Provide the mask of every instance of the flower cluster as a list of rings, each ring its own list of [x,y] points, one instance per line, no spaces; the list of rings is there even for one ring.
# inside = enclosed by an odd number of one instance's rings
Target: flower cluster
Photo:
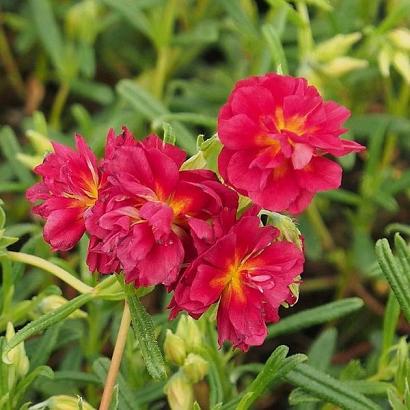
[[[124,127],[120,136],[109,130],[103,159],[97,159],[81,136],[76,136],[76,150],[54,143],[53,150],[35,170],[42,180],[27,191],[27,198],[36,204],[32,211],[45,219],[44,237],[54,250],[66,251],[72,248],[86,232],[89,238],[87,262],[90,270],[105,274],[122,272],[127,282],[140,286],[164,285],[173,296],[170,306],[172,318],[184,310],[197,319],[214,304],[218,303],[217,322],[220,346],[226,340],[245,351],[249,346],[262,344],[267,334],[266,323],[279,321],[278,310],[281,304],[293,302],[292,286],[297,283],[303,268],[304,258],[299,241],[292,242],[274,226],[263,226],[259,214],[260,209],[298,213],[305,209],[316,192],[339,187],[341,180],[341,167],[323,156],[327,154],[339,156],[365,149],[360,144],[339,138],[345,130],[341,127],[350,112],[333,102],[324,102],[316,90],[302,79],[269,74],[262,77],[253,77],[239,82],[220,112],[218,122],[218,134],[223,147],[218,160],[223,183],[215,172],[204,169],[184,170],[185,152],[152,134],[139,141]],[[238,217],[239,194],[250,197],[254,205]]]

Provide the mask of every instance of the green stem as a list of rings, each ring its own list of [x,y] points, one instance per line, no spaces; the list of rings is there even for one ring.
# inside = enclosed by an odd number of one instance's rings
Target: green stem
[[[158,55],[155,68],[155,73],[153,85],[153,92],[154,96],[161,100],[162,98],[165,80],[167,75],[168,69],[168,64],[170,51],[168,47],[163,47],[158,51]]]
[[[46,260],[36,256],[19,252],[8,251],[7,256],[11,261],[18,262],[26,264],[37,267],[52,274],[66,283],[81,293],[89,293],[95,289],[85,284],[70,273],[58,266]]]
[[[65,83],[61,83],[54,101],[53,105],[51,109],[50,120],[50,125],[56,129],[60,129],[60,121],[61,115],[69,93],[69,84]]]
[[[324,222],[316,205],[313,201],[307,209],[307,216],[311,223],[314,229],[318,235],[322,243],[323,248],[326,250],[331,250],[335,249],[335,245],[332,237]]]
[[[305,3],[301,1],[297,1],[297,10],[303,22],[298,31],[298,41],[299,53],[301,65],[304,64],[307,57],[310,53],[313,47],[313,38],[311,29],[309,16],[308,9]]]

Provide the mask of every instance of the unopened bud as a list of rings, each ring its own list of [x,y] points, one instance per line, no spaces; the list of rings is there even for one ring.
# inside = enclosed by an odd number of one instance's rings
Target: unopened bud
[[[222,148],[222,144],[216,135],[209,139],[205,140],[201,134],[197,141],[197,154],[194,155],[186,161],[184,163],[181,167],[182,170],[199,169],[209,169],[217,172],[217,159],[220,152]]]
[[[15,376],[20,377],[24,377],[28,373],[29,369],[29,360],[27,356],[25,351],[24,342],[18,343],[18,345],[8,352],[7,357],[7,362],[13,366],[15,372]],[[15,331],[12,323],[8,321],[6,332],[6,341],[9,342],[15,334]],[[14,380],[12,382],[11,384],[14,384]]]
[[[406,54],[402,52],[396,52],[393,57],[393,64],[396,69],[401,75],[407,84],[410,84],[410,57]]]
[[[345,35],[339,34],[330,39],[323,42],[319,43],[313,52],[313,57],[316,61],[321,62],[328,62],[333,59],[337,57],[345,55],[346,53],[351,47],[354,44],[361,38],[361,34],[357,32]]]
[[[208,362],[199,355],[190,352],[185,361],[183,366],[183,370],[185,374],[192,383],[196,383],[202,380],[206,375],[208,371]]]
[[[17,153],[16,157],[18,161],[19,161],[26,167],[31,170],[32,170],[43,162],[44,158],[43,156],[37,155],[30,155],[22,153]]]
[[[47,400],[43,402],[36,405],[30,407],[29,410],[33,410],[42,409],[46,408],[50,410],[77,410],[81,408],[84,410],[94,410],[96,409],[86,402],[79,396],[75,397],[66,395],[57,395],[51,397]]]
[[[191,410],[194,402],[194,394],[192,385],[187,378],[184,373],[178,372],[170,378],[164,389],[171,410]]]
[[[184,341],[187,352],[194,352],[197,348],[201,346],[202,342],[202,336],[199,328],[196,321],[191,317],[186,315],[182,315],[180,319],[177,326],[176,335],[180,337]]]
[[[40,303],[38,307],[41,313],[44,314],[54,311],[64,305],[69,301],[62,296],[56,295],[49,295],[44,298]],[[83,318],[87,317],[87,313],[79,309],[77,309],[67,317],[73,319]]]
[[[183,364],[186,357],[186,350],[184,340],[177,335],[172,333],[172,331],[168,329],[166,333],[164,344],[164,351],[166,360],[170,363],[180,366]]]
[[[33,147],[38,154],[44,155],[45,152],[51,152],[53,149],[52,145],[50,141],[47,137],[40,133],[36,131],[32,130],[28,130],[26,133],[27,138],[29,139]]]
[[[262,213],[268,215],[268,223],[272,225],[278,229],[280,233],[278,239],[283,240],[294,243],[300,250],[303,250],[303,246],[302,235],[295,223],[290,217],[274,212],[263,210]]]
[[[399,29],[392,30],[388,35],[388,37],[391,41],[394,46],[403,50],[410,50],[410,30],[405,28],[397,28]]]
[[[389,77],[390,75],[390,67],[392,60],[392,51],[390,47],[388,46],[384,46],[381,50],[378,55],[378,63],[380,71],[383,77]]]
[[[337,57],[324,65],[321,66],[321,70],[326,76],[336,78],[344,75],[352,71],[360,69],[367,67],[368,63],[366,60],[359,59],[346,56]]]

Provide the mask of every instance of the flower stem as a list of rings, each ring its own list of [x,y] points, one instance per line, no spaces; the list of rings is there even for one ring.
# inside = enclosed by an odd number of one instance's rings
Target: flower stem
[[[69,93],[69,85],[66,83],[61,83],[54,101],[51,109],[50,120],[50,124],[56,129],[60,129],[60,121],[61,115]]]
[[[24,253],[8,251],[7,254],[8,259],[15,262],[19,262],[37,267],[46,271],[52,274],[66,283],[81,293],[90,293],[95,289],[87,285],[67,271],[56,265],[42,258],[32,255]]]
[[[123,313],[120,326],[117,337],[111,362],[107,376],[103,393],[102,398],[100,405],[99,410],[108,410],[110,405],[115,384],[119,370],[121,362],[122,357],[124,350],[131,321],[131,317],[129,307],[127,301],[125,301]]]

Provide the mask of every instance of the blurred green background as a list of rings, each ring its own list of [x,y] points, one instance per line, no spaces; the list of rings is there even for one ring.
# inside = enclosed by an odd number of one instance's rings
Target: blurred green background
[[[86,247],[85,241],[77,250],[59,257],[52,254],[41,238],[41,224],[31,216],[24,192],[36,180],[30,169],[40,163],[52,139],[72,145],[74,132],[81,133],[97,153],[102,153],[108,128],[112,127],[119,131],[124,124],[140,139],[152,131],[160,135],[171,126],[178,144],[190,154],[196,152],[196,138],[201,133],[210,138],[216,131],[217,114],[236,81],[247,76],[274,71],[305,77],[319,89],[323,96],[346,106],[352,111],[347,138],[353,138],[369,148],[359,156],[352,154],[340,160],[345,172],[341,190],[319,194],[313,204],[297,221],[305,239],[307,260],[299,304],[282,316],[349,296],[360,296],[367,306],[348,319],[335,323],[340,331],[333,358],[334,374],[352,359],[363,359],[371,369],[381,348],[381,327],[389,288],[376,262],[374,250],[375,240],[397,231],[410,234],[410,123],[409,114],[410,58],[410,1],[406,0],[98,0],[0,0],[0,124],[0,194],[5,203],[9,235],[22,237],[13,247],[48,258],[70,271],[79,271],[84,282],[95,283],[82,261]],[[113,315],[115,329],[119,319],[108,302],[93,302],[89,308],[88,328],[80,325],[62,329],[55,345],[46,360],[65,370],[89,369],[94,359],[111,348],[107,329]],[[295,352],[306,352],[318,334],[318,327],[270,341],[239,360],[263,362],[278,342],[284,342]],[[37,269],[28,269],[23,279],[16,281],[14,304],[40,296],[51,283],[50,277]],[[267,398],[258,408],[286,408],[287,389]],[[165,303],[159,290],[145,301],[152,313],[160,312]],[[135,362],[129,370],[133,386],[143,385],[142,371]],[[0,317],[1,331],[10,318],[18,326],[28,320],[26,316],[13,317],[8,313]],[[33,394],[65,392],[57,381]],[[92,384],[86,387],[88,400],[95,402],[99,388]],[[73,383],[65,387],[72,392],[84,391],[83,386]],[[409,326],[401,319],[398,334],[408,334]],[[64,296],[71,298],[70,289],[62,288]],[[66,344],[61,332],[69,338]]]

